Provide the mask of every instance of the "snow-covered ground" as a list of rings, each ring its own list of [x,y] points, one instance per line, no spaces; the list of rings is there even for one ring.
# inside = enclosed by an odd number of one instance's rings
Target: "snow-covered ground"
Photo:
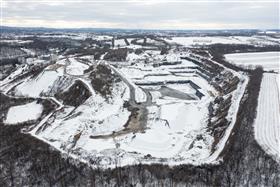
[[[43,93],[47,92],[53,85],[56,80],[61,76],[63,75],[63,71],[61,67],[60,70],[60,71],[49,70],[45,70],[42,72],[36,77],[31,79],[27,79],[22,83],[15,88],[15,91],[16,95],[34,97],[38,97]]]
[[[119,83],[112,92],[112,99],[107,100],[100,95],[96,93],[90,97],[81,105],[75,109],[74,107],[67,107],[54,113],[54,118],[49,118],[48,121],[51,125],[44,130],[37,133],[33,130],[31,133],[47,141],[52,145],[59,149],[68,150],[79,150],[79,154],[87,154],[93,154],[97,151],[101,151],[107,148],[101,143],[95,143],[99,139],[93,139],[89,136],[107,135],[111,134],[115,131],[121,130],[128,120],[130,113],[123,105],[124,101],[129,99],[129,91],[124,83]],[[115,145],[113,140],[108,146],[114,149]]]
[[[259,45],[275,45],[279,44],[279,41],[276,41],[269,37],[264,38],[255,36],[250,37],[240,36],[232,36],[228,37],[216,36],[202,36],[200,37],[173,37],[172,40],[167,40],[167,42],[173,43],[177,43],[186,46],[201,45],[205,45],[218,44],[216,43],[223,44],[240,44]]]
[[[28,69],[28,65],[22,64],[24,65],[17,65],[16,70],[14,71],[8,76],[3,80],[1,82],[0,87],[5,87],[5,85],[12,81],[12,80],[20,75]],[[3,90],[3,89],[4,88],[0,89]]]
[[[34,41],[32,40],[6,40],[2,39],[1,38],[0,43],[17,43],[22,44],[31,43]]]
[[[29,55],[34,56],[36,53],[34,50],[23,48],[20,49],[23,50],[25,52]]]
[[[255,128],[255,137],[257,141],[266,152],[271,155],[277,160],[280,161],[280,116],[279,79],[279,73],[264,73],[258,100],[257,115],[254,126]],[[247,66],[251,65],[252,67],[261,66],[266,70],[271,70],[279,72],[280,60],[280,52],[261,52],[257,53],[243,53],[229,54],[225,55],[226,59],[230,62],[238,65]]]
[[[217,43],[226,44],[237,44],[241,43],[239,41],[232,38],[224,37],[173,37],[172,40],[168,40],[168,42],[174,42],[183,45],[187,46],[196,45],[209,45]]]
[[[206,103],[202,104],[192,103],[185,103],[180,100],[171,99],[169,102],[166,101],[160,105],[149,107],[149,117],[148,128],[145,133],[137,134],[131,141],[121,145],[121,148],[123,148],[143,154],[149,154],[154,157],[159,158],[168,158],[168,162],[171,161],[177,164],[181,158],[184,163],[193,163],[193,161],[185,158],[192,158],[192,153],[194,149],[198,149],[195,144],[192,149],[190,146],[198,134],[205,131],[207,116],[207,110]],[[200,150],[197,154],[196,161],[210,155],[211,138],[207,137],[207,133],[202,135],[205,139],[201,142],[201,146]],[[204,155],[206,151],[208,154]]]
[[[124,39],[118,39],[114,40],[114,43],[115,47],[122,47],[127,46],[127,45]]]
[[[52,34],[44,33],[46,34],[38,35],[37,36],[37,37],[46,38],[70,38],[76,40],[83,40],[87,38],[87,34],[81,33],[77,34],[73,33],[57,34],[56,35]]]
[[[120,144],[120,148],[128,151],[135,152],[145,155],[150,154],[151,156],[156,158],[155,162],[159,162],[158,159],[163,158],[167,159],[172,162],[172,161],[177,164],[180,163],[180,159],[182,159],[184,163],[192,163],[192,160],[185,159],[192,156],[191,155],[194,150],[189,146],[194,140],[196,136],[203,131],[205,116],[204,117],[205,111],[201,111],[207,108],[200,108],[196,105],[182,103],[178,102],[179,103],[171,103],[159,108],[155,107],[149,108],[150,112],[150,116],[153,120],[148,121],[148,128],[145,133],[140,133],[133,136],[129,134],[128,138],[121,140],[120,138],[118,142],[124,141]],[[211,139],[205,138],[205,142],[201,142],[203,146],[198,154],[197,161],[207,155],[201,153],[207,152],[209,153],[209,148],[211,144]],[[197,116],[194,118],[190,118],[189,115]],[[146,163],[151,163],[154,161],[150,160],[151,161],[146,161]],[[145,160],[140,161],[145,164]],[[124,160],[123,163],[128,162]],[[133,161],[137,163],[137,160]],[[194,144],[195,149],[197,148]],[[162,117],[163,119],[159,118]]]
[[[199,75],[203,72],[192,62],[180,58],[190,54],[171,49],[168,54],[161,55],[159,50],[149,49],[138,55],[131,49],[125,63],[100,61],[96,63],[104,65],[113,70],[115,75],[119,76],[122,80],[112,83],[112,95],[108,98],[95,90],[91,84],[91,77],[83,71],[88,68],[90,64],[85,64],[78,58],[71,56],[67,57],[61,56],[59,61],[50,65],[35,77],[29,77],[16,86],[14,91],[17,96],[39,97],[43,99],[53,97],[53,101],[59,105],[57,109],[46,116],[36,125],[30,128],[30,134],[73,156],[89,163],[94,167],[114,167],[118,165],[129,165],[141,163],[160,163],[172,165],[189,164],[216,163],[219,153],[224,147],[235,121],[235,116],[246,84],[239,73],[235,72],[241,83],[236,90],[230,93],[235,101],[230,107],[227,118],[231,123],[221,139],[216,153],[212,154],[214,138],[208,128],[209,110],[209,104],[214,101],[215,97],[220,96],[218,91],[204,78]],[[74,80],[79,80],[89,89],[90,95],[83,103],[76,107],[64,105],[54,98],[57,91],[66,91]],[[22,71],[12,74],[11,79]],[[152,39],[147,41],[157,43]],[[122,44],[123,41],[116,41]]]
[[[68,74],[76,76],[83,75],[84,70],[86,70],[89,66],[78,61],[74,58],[69,58],[69,62],[71,63],[67,66],[66,71]]]
[[[163,88],[159,85],[139,86],[150,91],[152,98],[152,105],[147,108],[149,112],[148,117],[147,128],[144,133],[128,134],[126,136],[116,137],[115,140],[119,145],[119,149],[122,153],[118,160],[119,165],[128,165],[140,163],[167,163],[170,165],[174,165],[190,163],[190,164],[213,163],[215,162],[224,146],[235,123],[235,116],[237,112],[240,100],[243,94],[247,82],[246,78],[240,75],[241,83],[237,90],[233,93],[233,97],[236,102],[232,106],[227,117],[231,124],[218,146],[217,150],[210,158],[213,138],[207,131],[208,107],[210,101],[215,99],[209,95],[217,95],[216,90],[204,79],[195,75],[193,68],[198,66],[187,60],[181,60],[181,64],[165,65],[161,65],[156,67],[138,62],[139,63],[129,66],[119,65],[118,71],[131,82],[136,84],[155,83],[163,83],[167,88]],[[166,81],[181,81],[188,80],[194,82],[201,89],[197,89],[205,95],[201,100],[197,98],[195,89],[187,83],[182,84],[164,84]],[[159,61],[166,59],[169,63],[181,58],[179,54],[171,54],[169,58],[163,55],[154,54]],[[107,140],[93,140],[100,144],[104,144],[104,147],[112,149],[115,146],[108,146],[113,142]],[[109,159],[111,164],[115,162],[113,158],[101,152],[103,158]],[[108,162],[103,161],[105,165],[108,166]],[[186,95],[191,97],[186,100]],[[136,57],[130,60],[137,59],[137,54]],[[148,155],[149,159],[144,158]]]
[[[149,56],[145,53],[141,54],[142,55],[137,55],[133,52],[134,53],[129,53],[127,56],[126,60],[130,62],[134,62],[138,60],[144,60]]]
[[[280,69],[280,52],[258,52],[254,53],[242,53],[226,54],[225,57],[228,61],[232,63],[240,66],[249,67],[251,66],[255,68],[257,66],[262,66],[264,70],[270,71],[271,70],[279,71]]]
[[[35,120],[39,118],[42,112],[43,108],[41,104],[37,104],[36,101],[30,103],[22,105],[14,106],[10,108],[9,109],[5,120],[4,123],[9,124],[15,124],[25,122],[29,120]]]
[[[62,106],[41,121],[30,133],[36,137],[41,139],[49,143],[58,149],[63,150],[80,159],[89,161],[89,158],[95,160],[101,160],[98,164],[103,167],[114,167],[118,156],[118,165],[128,165],[140,163],[158,163],[167,162],[173,165],[185,163],[199,164],[211,154],[211,149],[213,138],[207,131],[208,105],[212,99],[207,92],[216,92],[204,79],[187,72],[180,72],[183,76],[175,76],[170,72],[197,66],[192,63],[183,59],[182,64],[166,65],[162,65],[158,67],[154,67],[151,65],[137,64],[132,66],[115,68],[115,67],[105,63],[110,67],[118,74],[126,79],[122,82],[118,83],[113,87],[112,98],[107,100],[93,90],[91,85],[80,75],[78,79],[84,82],[90,90],[92,96],[87,99],[84,103],[76,108],[68,106]],[[147,106],[147,127],[143,133],[126,133],[123,135],[114,137],[114,132],[122,131],[129,118],[131,112],[124,108],[124,101],[128,101],[130,96],[130,91],[128,85],[134,88],[136,102],[143,103],[147,101],[147,96],[143,89],[135,84],[137,78],[150,77],[151,79],[159,77],[167,80],[170,76],[157,76],[161,74],[168,74],[173,77],[173,81],[189,79],[201,87],[200,91],[206,95],[200,101],[195,95],[196,90],[188,84],[170,84],[169,88],[175,90],[175,94],[188,94],[195,99],[189,100],[184,98],[167,96],[156,91],[151,91],[152,99],[153,104]],[[77,76],[64,71],[64,66],[68,69],[71,64],[77,62],[72,60],[68,64],[66,60],[61,60],[45,69],[38,77],[28,80],[16,87],[17,93],[21,93],[26,91],[26,95],[39,97],[41,92],[46,92],[56,81],[58,75]],[[164,59],[171,63],[175,59],[179,59],[179,56],[172,54],[172,55],[157,57],[160,59]],[[93,136],[105,136],[109,136],[106,138],[90,138]],[[50,81],[44,81],[43,74]],[[30,93],[33,88],[35,93]],[[44,126],[43,131],[39,130]],[[83,70],[79,72],[83,75]],[[202,138],[197,140],[197,136]],[[147,82],[152,81],[143,79]],[[148,155],[149,159],[144,158]],[[117,153],[122,153],[117,156]],[[41,84],[37,85],[39,81]]]
[[[91,37],[94,39],[99,40],[112,40],[113,37],[108,35],[95,35]]]
[[[255,120],[255,137],[257,141],[266,152],[274,157],[278,161],[280,162],[280,100],[279,95],[280,97],[279,88],[279,74],[275,74],[265,73],[261,85],[261,89],[259,94],[257,112],[257,116]]]

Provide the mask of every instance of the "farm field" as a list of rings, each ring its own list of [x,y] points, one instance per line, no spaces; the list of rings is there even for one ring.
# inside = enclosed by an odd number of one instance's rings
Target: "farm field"
[[[273,70],[279,72],[280,66],[280,52],[258,52],[254,53],[240,53],[226,54],[225,57],[228,61],[239,66],[248,67],[250,68],[251,67],[253,68],[257,66],[262,66],[264,70],[269,71]]]
[[[273,74],[265,73],[262,81],[260,93],[258,101],[257,116],[255,120],[255,137],[257,141],[267,153],[271,155],[278,161],[280,161],[280,114],[279,81],[279,74]]]
[[[269,154],[275,159],[279,162],[280,160],[280,114],[279,91],[279,73],[264,73],[258,100],[257,115],[254,126],[255,132],[255,138],[261,147]],[[236,64],[241,66],[254,68],[258,66],[262,66],[265,71],[272,71],[279,72],[280,60],[279,58],[280,52],[262,52],[260,53],[243,53],[229,54],[225,55],[226,59],[232,63]]]
[[[257,45],[273,45],[277,44],[280,40],[275,38],[267,37],[253,36],[249,37],[243,36],[233,36],[229,37],[217,36],[196,36],[192,37],[174,37],[171,39],[166,41],[173,43],[171,42],[173,42],[186,46],[200,46],[204,45],[221,44],[238,44]]]

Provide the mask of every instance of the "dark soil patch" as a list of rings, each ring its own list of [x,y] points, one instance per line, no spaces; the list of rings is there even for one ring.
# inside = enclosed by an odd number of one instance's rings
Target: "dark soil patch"
[[[97,65],[95,69],[91,72],[90,76],[92,85],[94,90],[96,91],[106,98],[108,98],[110,97],[112,93],[113,85],[116,81],[119,81],[119,78],[115,75],[113,73],[111,70],[111,69],[104,65],[100,64],[98,65]]]
[[[74,84],[71,85],[69,89],[61,93],[59,93],[55,94],[55,97],[63,101],[64,104],[76,107],[80,105],[88,99],[91,95],[90,91],[88,89],[81,80],[76,80]]]

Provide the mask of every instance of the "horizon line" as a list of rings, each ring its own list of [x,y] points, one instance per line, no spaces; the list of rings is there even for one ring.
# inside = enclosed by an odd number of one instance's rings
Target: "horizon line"
[[[219,31],[224,31],[229,30],[227,31],[242,30],[275,30],[280,31],[280,29],[278,28],[240,28],[236,29],[224,28],[220,28],[198,29],[193,29],[195,28],[189,29],[159,29],[153,28],[155,29],[149,28],[142,28],[144,29],[138,28],[127,28],[101,27],[80,27],[76,28],[72,27],[67,27],[61,28],[57,27],[33,26],[14,26],[0,25],[2,31],[3,27],[8,28],[28,29],[45,29],[64,30],[71,30],[90,29],[96,29],[115,30],[150,30],[169,31],[191,31],[195,30],[200,31],[215,30]]]

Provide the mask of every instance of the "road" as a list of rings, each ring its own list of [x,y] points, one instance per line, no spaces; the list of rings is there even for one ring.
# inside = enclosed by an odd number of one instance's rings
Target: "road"
[[[129,87],[130,93],[129,105],[128,110],[131,111],[131,115],[130,115],[128,120],[124,126],[124,129],[121,130],[110,134],[105,135],[91,136],[91,138],[96,139],[105,139],[124,135],[130,133],[144,132],[146,128],[147,122],[148,111],[147,107],[151,105],[152,103],[152,97],[148,90],[142,89],[146,95],[146,101],[141,103],[137,103],[135,97],[136,92],[135,90],[137,86],[130,80],[121,72],[116,68],[110,64],[104,63],[106,65],[122,79],[127,85]]]

